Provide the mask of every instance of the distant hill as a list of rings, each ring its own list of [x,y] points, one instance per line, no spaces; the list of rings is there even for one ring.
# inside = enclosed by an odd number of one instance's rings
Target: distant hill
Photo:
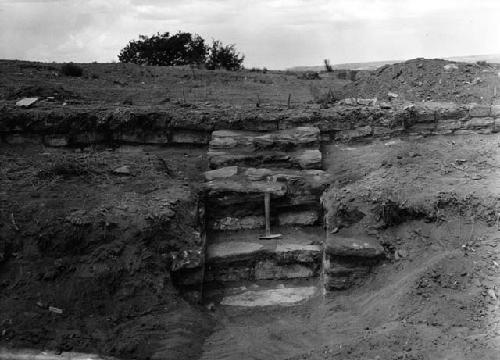
[[[335,70],[374,70],[384,65],[390,64],[400,63],[407,60],[387,60],[385,61],[364,62],[356,63],[349,63],[333,64],[332,67]],[[486,61],[492,63],[500,63],[500,54],[491,54],[487,55],[474,55],[464,56],[446,57],[441,59],[457,62],[474,63],[478,61]],[[290,68],[287,70],[298,71],[319,71],[324,70],[324,65],[319,66],[298,66]]]

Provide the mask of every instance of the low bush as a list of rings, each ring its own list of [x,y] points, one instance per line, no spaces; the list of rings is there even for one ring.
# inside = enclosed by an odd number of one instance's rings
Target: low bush
[[[73,63],[67,63],[61,66],[61,73],[66,76],[75,77],[81,77],[83,74],[83,69],[79,66]]]

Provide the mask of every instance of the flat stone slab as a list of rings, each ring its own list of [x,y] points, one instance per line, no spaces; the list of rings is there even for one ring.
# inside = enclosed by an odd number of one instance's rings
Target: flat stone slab
[[[207,171],[204,175],[206,180],[209,181],[216,179],[227,178],[231,177],[237,174],[238,172],[238,167],[236,166],[227,166],[229,167],[225,167],[214,170]]]
[[[233,149],[237,148],[241,150],[251,151],[268,150],[283,150],[287,151],[303,147],[318,147],[320,140],[320,130],[316,127],[296,127],[290,129],[268,132],[233,131],[229,130],[217,130],[212,133],[212,138],[209,144],[210,150]]]
[[[263,250],[264,246],[257,243],[232,241],[234,242],[223,242],[210,245],[207,250],[207,261],[229,261],[234,260],[243,259],[256,254]]]
[[[271,202],[271,217],[279,217],[279,224],[284,225],[298,224],[303,225],[313,225],[319,221],[320,196],[332,181],[331,175],[322,170],[264,169],[237,167],[226,167],[206,172],[205,177],[210,180],[204,184],[207,200],[207,214],[208,226],[213,229],[220,230],[225,228],[218,223],[226,223],[228,218],[235,219],[251,216],[263,217],[264,213],[264,195],[267,191],[272,195]],[[248,228],[248,226],[237,226],[237,220],[230,220],[236,225],[227,228],[227,230],[235,230],[239,228]]]
[[[290,264],[281,265],[277,264],[273,261],[269,260],[265,260],[255,264],[254,275],[255,280],[278,279],[312,278],[312,277],[316,276],[317,270],[313,267],[304,265],[296,263]]]
[[[343,257],[359,257],[372,258],[381,256],[384,252],[384,248],[375,240],[370,238],[358,238],[329,235],[327,239],[325,250],[328,255]]]
[[[0,347],[0,360],[106,360],[119,359],[113,358],[108,356],[103,358],[96,354],[92,354],[76,352],[66,352],[58,353],[51,351],[41,351],[33,349],[12,349]]]
[[[257,307],[262,306],[291,305],[305,301],[315,295],[317,288],[315,287],[293,287],[289,288],[270,289],[262,290],[250,290],[236,295],[232,295],[224,297],[220,304],[227,306]]]
[[[286,168],[320,169],[322,156],[320,150],[320,130],[316,127],[298,127],[290,129],[268,132],[255,132],[222,130],[214,131],[209,146],[208,156],[209,164],[212,169],[234,165],[259,167],[268,166]]]
[[[300,251],[321,252],[321,246],[317,245],[306,245],[302,244],[286,243],[278,243],[276,250],[276,252],[280,253],[283,252],[293,252]]]
[[[37,102],[39,98],[37,97],[32,97],[28,98],[24,98],[16,102],[16,106],[21,107],[29,107],[36,103]]]
[[[301,149],[294,151],[253,151],[248,153],[238,152],[238,148],[230,152],[228,151],[218,151],[210,150],[207,154],[209,162],[210,168],[215,169],[222,167],[231,166],[277,167],[284,168],[313,169],[320,169],[322,165],[322,155],[319,149]]]

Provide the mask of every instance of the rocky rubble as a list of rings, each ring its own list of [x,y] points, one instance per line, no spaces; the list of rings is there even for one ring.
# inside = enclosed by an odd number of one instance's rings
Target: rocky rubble
[[[490,105],[495,100],[496,94],[495,87],[500,87],[500,80],[497,75],[498,70],[495,64],[479,64],[452,62],[439,59],[427,59],[419,58],[400,63],[383,66],[374,71],[360,73],[355,81],[345,86],[343,91],[346,95],[367,98],[377,97],[380,101],[385,101],[390,93],[397,93],[399,99],[416,102],[425,101],[451,101],[459,103],[465,103],[476,102]]]

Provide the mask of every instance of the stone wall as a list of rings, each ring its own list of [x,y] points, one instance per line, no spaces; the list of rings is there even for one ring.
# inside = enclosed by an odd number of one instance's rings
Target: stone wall
[[[223,129],[227,130],[272,131],[287,129],[300,126],[314,126],[320,129],[322,142],[345,141],[353,141],[365,138],[380,137],[385,138],[403,135],[440,135],[457,134],[461,135],[476,133],[486,134],[500,131],[500,105],[489,106],[473,104],[465,105],[452,103],[432,102],[391,104],[371,102],[356,102],[350,105],[345,101],[328,109],[262,109],[174,108],[159,110],[138,107],[107,109],[102,110],[73,108],[37,109],[4,108],[0,110],[0,137],[2,142],[7,144],[40,143],[53,147],[76,146],[84,146],[102,143],[115,145],[126,144],[148,144],[157,145],[180,144],[208,145],[212,131]]]

